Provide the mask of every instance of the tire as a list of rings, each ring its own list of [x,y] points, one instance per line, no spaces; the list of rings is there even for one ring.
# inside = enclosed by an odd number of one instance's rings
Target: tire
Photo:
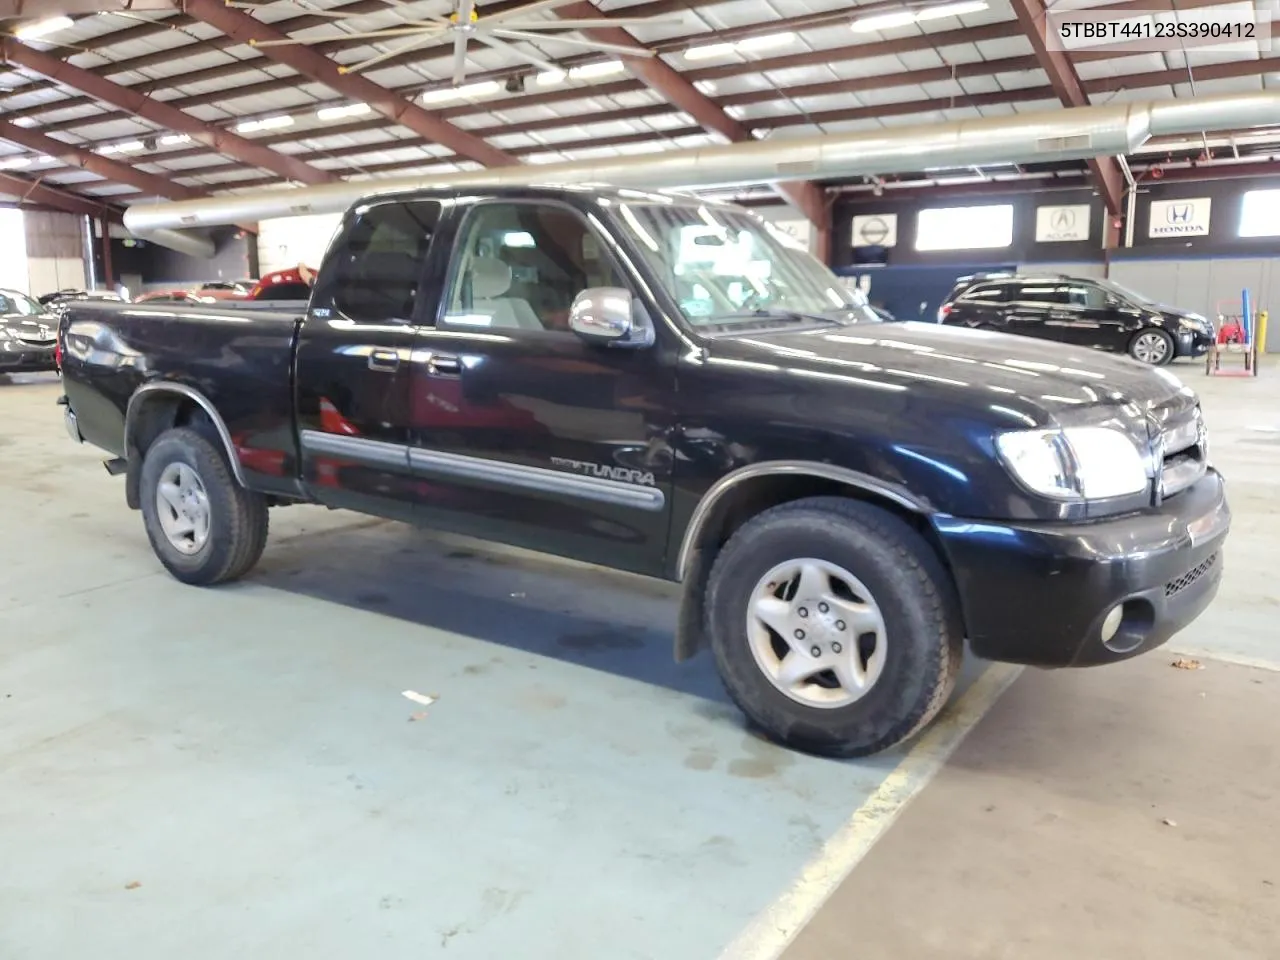
[[[155,554],[173,577],[190,585],[211,585],[242,578],[260,560],[268,535],[268,510],[265,498],[238,485],[221,450],[198,432],[184,427],[165,431],[148,448],[141,467],[140,486],[141,509],[147,533]],[[188,531],[190,537],[171,538],[171,532],[184,522],[173,508],[162,519],[160,486],[163,480],[172,491],[174,478],[194,476],[199,487],[186,505],[205,518],[204,523],[194,525],[205,532],[202,540],[197,530]],[[201,512],[199,491],[203,491],[203,508]]]
[[[873,505],[840,497],[814,497],[770,508],[744,524],[721,550],[713,566],[707,588],[707,629],[717,668],[731,698],[749,719],[772,739],[788,747],[823,756],[850,758],[878,753],[911,737],[931,721],[951,695],[962,659],[964,630],[953,583],[931,547],[901,519]],[[852,702],[839,702],[840,692],[827,689],[836,672],[818,675],[785,692],[761,663],[780,648],[781,635],[755,618],[756,600],[768,576],[805,558],[841,570],[858,582],[854,594],[869,593],[881,627],[874,649],[863,665],[864,679],[876,675]],[[818,651],[816,640],[862,633],[858,626],[843,634],[830,632],[848,626],[842,621],[822,627],[807,619],[816,629],[805,638]],[[844,647],[861,647],[870,634],[863,634],[850,645],[831,642],[824,656]],[[792,604],[796,616],[818,614]],[[817,706],[807,701],[817,697],[835,698]],[[786,657],[798,653],[788,639]],[[757,653],[763,642],[770,645],[763,654]]]
[[[1134,359],[1152,366],[1161,366],[1170,363],[1174,358],[1176,350],[1173,338],[1165,331],[1155,327],[1148,327],[1142,329],[1135,334],[1129,344],[1128,353]]]

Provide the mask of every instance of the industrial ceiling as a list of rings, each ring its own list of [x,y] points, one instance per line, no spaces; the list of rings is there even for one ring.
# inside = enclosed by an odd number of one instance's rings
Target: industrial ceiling
[[[1044,43],[1044,0],[945,0],[850,3],[845,0],[505,0],[474,6],[467,0],[270,0],[252,3],[205,0],[0,0],[0,194],[78,212],[111,215],[140,200],[188,199],[287,183],[306,184],[648,154],[720,143],[856,132],[1082,106],[1280,89],[1280,59],[1260,40],[1164,53],[1057,52]],[[1149,144],[1131,162],[1190,167],[1207,176],[1276,171],[1271,156],[1280,153],[1280,122],[1273,127]],[[925,183],[998,182],[1027,175],[1029,168],[1005,164],[990,168],[906,171],[844,187],[875,190]],[[1120,160],[1110,157],[1038,170],[1051,178],[1087,178],[1115,209],[1124,190]],[[821,217],[821,190],[803,182],[778,188],[812,220]],[[1146,0],[1143,9],[1253,9],[1253,4],[1190,0]],[[1130,4],[1086,2],[1088,6],[1117,11]]]

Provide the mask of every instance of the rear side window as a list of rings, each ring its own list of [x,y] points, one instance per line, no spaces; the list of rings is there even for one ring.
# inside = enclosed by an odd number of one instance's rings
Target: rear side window
[[[1055,280],[1046,281],[1026,281],[1019,284],[1016,297],[1019,301],[1028,303],[1065,304],[1070,302],[1068,288],[1059,281]]]
[[[1009,286],[1005,283],[979,283],[971,287],[962,294],[960,299],[964,301],[997,302],[1005,302],[1008,298]]]
[[[438,201],[411,201],[376,204],[366,209],[350,227],[327,259],[314,302],[317,307],[331,307],[347,318],[362,323],[382,323],[395,320],[406,321],[413,319],[419,286],[431,240],[439,219],[440,205]],[[274,289],[268,296],[277,298]]]

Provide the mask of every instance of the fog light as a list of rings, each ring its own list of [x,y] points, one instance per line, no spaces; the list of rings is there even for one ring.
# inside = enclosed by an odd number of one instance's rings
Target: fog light
[[[1108,613],[1102,624],[1101,631],[1101,639],[1104,644],[1109,642],[1114,638],[1120,627],[1124,616],[1124,610],[1123,603],[1112,608]]]

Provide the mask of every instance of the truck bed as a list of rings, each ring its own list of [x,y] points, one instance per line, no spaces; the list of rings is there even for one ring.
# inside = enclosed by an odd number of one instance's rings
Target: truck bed
[[[61,324],[63,380],[66,395],[75,411],[82,439],[124,458],[125,421],[131,397],[144,385],[161,381],[189,387],[206,397],[221,415],[249,482],[257,489],[289,495],[297,493],[298,453],[293,411],[293,354],[304,306],[295,311],[245,310],[218,305],[207,306],[77,303],[69,308]]]

